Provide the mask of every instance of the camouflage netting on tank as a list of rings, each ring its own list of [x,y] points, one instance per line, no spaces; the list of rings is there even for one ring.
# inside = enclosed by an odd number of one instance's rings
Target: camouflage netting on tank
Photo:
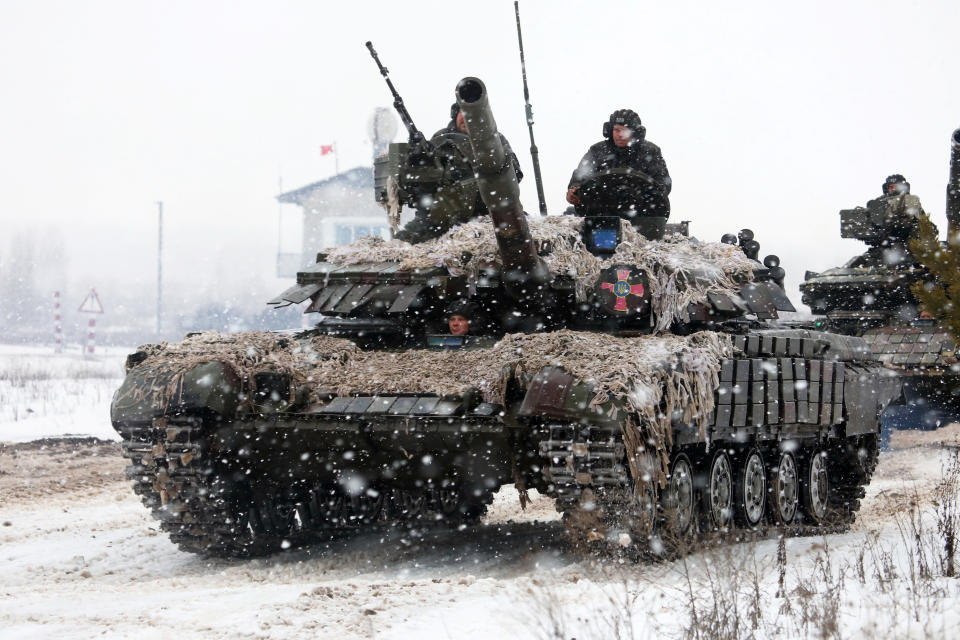
[[[731,354],[731,341],[725,334],[704,331],[688,336],[645,336],[626,338],[605,334],[564,330],[538,334],[509,334],[491,348],[469,350],[363,351],[347,340],[322,336],[295,337],[259,332],[232,334],[206,333],[193,336],[178,344],[150,345],[148,358],[136,367],[165,408],[177,398],[183,373],[201,363],[215,361],[227,363],[240,376],[247,399],[252,396],[255,373],[267,371],[291,375],[291,400],[297,387],[307,386],[315,403],[318,392],[332,392],[342,396],[352,394],[430,393],[440,395],[459,395],[474,386],[488,402],[503,402],[509,379],[527,380],[545,366],[561,366],[579,380],[593,386],[595,407],[616,399],[623,408],[627,444],[636,478],[641,478],[637,453],[647,450],[646,442],[653,441],[659,463],[653,467],[655,479],[664,482],[668,462],[666,454],[672,443],[671,416],[678,411],[685,422],[698,425],[705,441],[707,423],[714,407],[714,393],[721,359]],[[615,413],[621,410],[609,403],[606,410]]]
[[[143,375],[144,383],[129,390],[131,397],[118,397],[114,404],[120,408],[134,404],[149,396],[153,405],[166,411],[170,404],[177,402],[182,391],[183,374],[196,366],[211,362],[221,362],[229,366],[239,377],[244,400],[241,404],[252,407],[253,394],[256,390],[253,375],[259,372],[272,372],[289,374],[292,380],[300,379],[302,371],[316,365],[317,361],[328,359],[344,362],[359,351],[356,345],[348,340],[319,335],[305,341],[290,335],[266,332],[248,332],[232,334],[213,332],[206,332],[188,336],[180,343],[145,344],[137,348],[148,356],[132,369]]]
[[[585,300],[603,269],[615,264],[631,264],[645,270],[649,276],[652,303],[658,331],[666,331],[675,320],[680,320],[689,303],[705,302],[708,293],[735,293],[759,265],[749,259],[736,247],[720,243],[700,242],[680,236],[671,237],[658,241],[649,241],[624,220],[622,224],[622,240],[615,254],[608,258],[600,258],[588,252],[581,239],[583,219],[571,216],[528,217],[531,233],[541,246],[549,244],[550,252],[543,257],[552,274],[574,277],[578,299]],[[349,245],[328,250],[326,261],[346,265],[365,263],[400,262],[400,268],[406,270],[443,266],[453,274],[476,278],[483,265],[500,262],[493,225],[487,216],[455,227],[439,238],[414,245],[398,240],[387,241],[372,237],[365,237]]]

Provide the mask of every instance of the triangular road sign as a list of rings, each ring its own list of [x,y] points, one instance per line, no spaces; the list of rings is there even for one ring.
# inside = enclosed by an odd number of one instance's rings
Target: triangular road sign
[[[104,312],[103,306],[95,289],[92,288],[78,309],[78,312],[84,313],[103,314]]]

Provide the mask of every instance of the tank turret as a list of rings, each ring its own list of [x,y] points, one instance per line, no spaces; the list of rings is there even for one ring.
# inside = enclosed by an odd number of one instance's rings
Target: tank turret
[[[960,127],[951,134],[951,153],[949,178],[947,188],[946,216],[948,223],[948,240],[960,236]]]
[[[538,254],[519,196],[519,181],[498,134],[497,125],[490,107],[484,83],[477,78],[469,77],[461,79],[456,88],[457,101],[463,113],[469,139],[476,159],[474,168],[481,196],[493,222],[499,251],[504,268],[503,277],[505,286],[514,297],[529,295],[550,282],[551,276],[545,264]]]

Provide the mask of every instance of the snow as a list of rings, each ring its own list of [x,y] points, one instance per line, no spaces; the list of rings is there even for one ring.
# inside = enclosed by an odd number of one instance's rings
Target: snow
[[[109,421],[109,402],[123,377],[123,361],[131,349],[118,347],[98,348],[93,356],[85,358],[78,347],[67,347],[62,354],[55,354],[53,347],[32,347],[0,345],[0,441],[21,442],[64,435],[97,437],[103,439],[119,439]]]
[[[617,555],[582,553],[564,544],[562,526],[550,500],[534,493],[532,505],[522,512],[512,486],[500,491],[483,525],[460,531],[434,531],[416,541],[397,531],[368,532],[260,559],[240,561],[210,560],[177,550],[138,500],[123,476],[124,463],[115,444],[0,444],[0,636],[6,639],[114,637],[125,638],[459,638],[629,638],[680,637],[691,624],[691,601],[700,621],[691,637],[808,638],[951,637],[960,621],[960,579],[943,577],[937,562],[936,505],[943,502],[937,488],[957,457],[940,442],[957,442],[959,425],[939,431],[894,434],[892,451],[884,453],[856,524],[846,534],[786,539],[785,595],[778,595],[777,539],[729,544],[665,563],[634,562]],[[0,390],[19,407],[40,407],[13,420],[6,400],[1,406],[0,441],[8,443],[67,433],[109,437],[109,394],[120,379],[91,377],[120,370],[121,351],[93,361],[0,347]],[[17,387],[11,380],[10,371],[48,370],[50,375]],[[914,502],[925,513],[919,548],[909,517]],[[731,624],[731,613],[740,612],[738,634],[724,634],[719,621]],[[926,552],[930,576],[919,575],[918,548]]]

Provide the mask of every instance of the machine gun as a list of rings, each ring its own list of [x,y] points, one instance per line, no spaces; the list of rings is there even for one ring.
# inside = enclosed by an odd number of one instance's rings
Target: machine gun
[[[366,46],[377,65],[394,99],[393,105],[409,134],[408,143],[390,143],[386,154],[374,160],[374,183],[376,200],[386,206],[391,216],[391,223],[399,222],[399,204],[404,203],[412,208],[430,210],[436,219],[448,218],[459,211],[472,211],[476,197],[476,188],[472,170],[467,159],[469,141],[461,134],[449,134],[428,140],[416,126],[406,108],[403,100],[390,79],[388,69],[381,63],[372,43],[368,41]]]
[[[409,135],[409,144],[424,148],[430,146],[421,131],[417,128],[405,106],[404,101],[394,86],[389,76],[389,71],[380,61],[378,55],[373,46],[371,41],[367,41],[365,45],[369,51],[386,83],[394,99],[393,105],[400,117]]]

